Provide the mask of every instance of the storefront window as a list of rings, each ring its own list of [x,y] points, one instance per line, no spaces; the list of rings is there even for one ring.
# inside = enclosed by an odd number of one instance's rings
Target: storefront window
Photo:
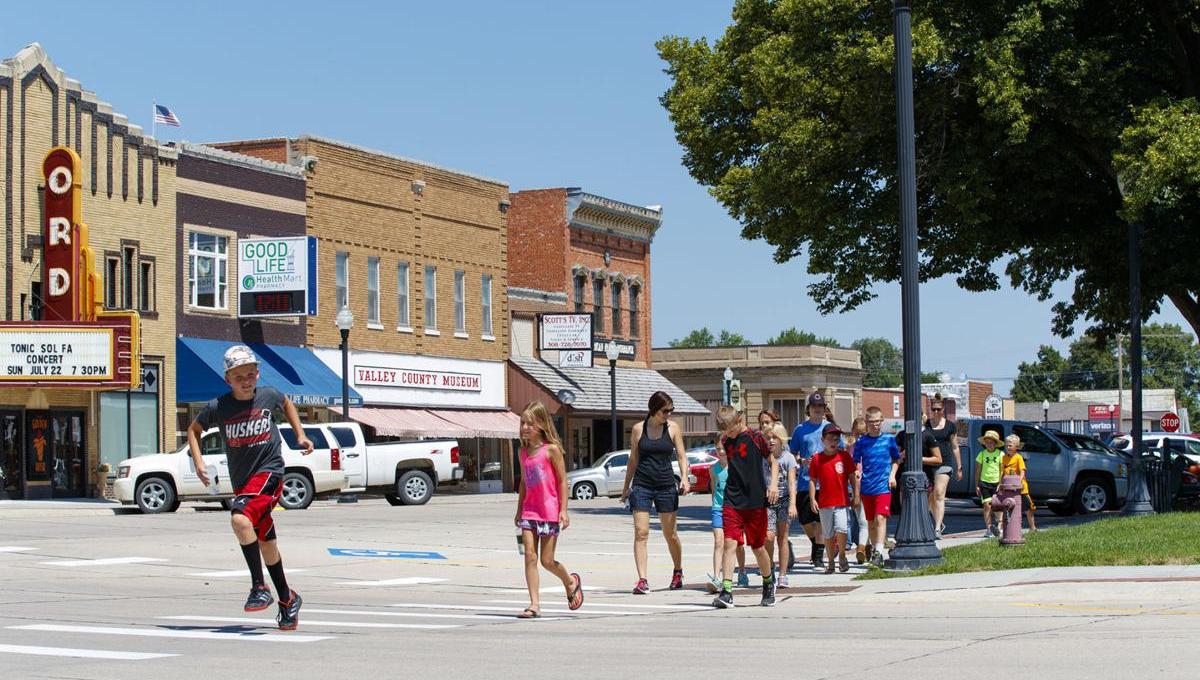
[[[0,499],[16,499],[22,497],[22,457],[23,440],[21,434],[21,415],[19,411],[2,411],[0,415]]]
[[[131,453],[135,456],[159,452],[158,399],[157,394],[129,393],[129,422],[126,418],[127,405],[125,392],[105,392],[100,394],[101,419],[100,440],[100,462],[112,465],[114,469],[117,463],[128,458]],[[132,432],[132,452],[127,435]]]

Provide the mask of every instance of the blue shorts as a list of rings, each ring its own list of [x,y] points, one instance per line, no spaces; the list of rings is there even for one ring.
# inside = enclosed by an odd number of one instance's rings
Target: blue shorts
[[[723,508],[713,508],[711,511],[711,523],[713,529],[723,529]]]
[[[659,513],[677,513],[679,502],[679,492],[675,486],[661,489],[652,489],[635,485],[630,490],[629,499],[631,512],[649,512],[652,506]]]

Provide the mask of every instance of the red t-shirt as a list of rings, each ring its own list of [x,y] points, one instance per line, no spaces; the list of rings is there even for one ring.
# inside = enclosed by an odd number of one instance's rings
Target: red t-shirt
[[[823,453],[813,456],[810,466],[810,478],[818,483],[819,489],[817,496],[818,506],[822,508],[844,507],[849,505],[847,494],[847,487],[849,475],[855,468],[855,464],[851,455],[844,450],[839,450],[834,456]]]

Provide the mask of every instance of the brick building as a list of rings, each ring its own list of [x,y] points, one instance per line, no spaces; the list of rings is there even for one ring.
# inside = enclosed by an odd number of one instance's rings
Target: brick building
[[[349,339],[351,383],[363,399],[364,407],[352,409],[352,417],[383,437],[459,437],[468,481],[482,489],[499,489],[507,440],[518,435],[519,420],[506,409],[505,364],[509,335],[507,303],[508,273],[508,187],[502,182],[328,139],[304,136],[213,144],[220,148],[306,169],[307,232],[318,240],[319,314],[308,320],[305,332],[308,347],[340,377],[341,371],[340,335],[334,317],[343,306],[354,312],[354,326]]]
[[[606,452],[627,447],[631,424],[644,417],[648,396],[659,389],[673,395],[678,416],[706,414],[704,407],[651,368],[650,246],[663,218],[660,207],[642,207],[584,192],[576,187],[520,191],[512,194],[509,212],[509,306],[512,317],[512,342],[509,375],[509,406],[515,411],[536,398],[548,406],[564,439],[569,468],[584,465]],[[540,353],[537,345],[539,313],[591,313],[594,320],[593,367],[582,368],[559,367],[557,352]],[[618,432],[623,432],[622,441],[612,443],[611,388],[606,351],[609,342],[615,342],[620,350],[616,393]]]
[[[0,65],[0,212],[4,229],[3,264],[0,289],[5,321],[42,320],[42,161],[51,148],[65,144],[79,156],[83,197],[81,209],[101,279],[105,310],[134,309],[141,314],[141,350],[144,378],[136,391],[108,392],[68,388],[28,389],[0,385],[0,499],[93,496],[100,478],[96,467],[134,455],[162,450],[175,442],[175,349],[176,299],[172,293],[176,268],[175,231],[176,150],[162,146],[58,68],[36,43]],[[35,429],[39,434],[39,473],[34,467]]]

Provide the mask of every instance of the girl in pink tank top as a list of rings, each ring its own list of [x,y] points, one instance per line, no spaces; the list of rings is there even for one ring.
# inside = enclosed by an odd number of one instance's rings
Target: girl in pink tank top
[[[529,404],[522,413],[520,431],[522,446],[519,453],[521,472],[517,510],[514,522],[520,530],[525,560],[525,575],[531,603],[518,617],[527,619],[540,617],[540,583],[539,564],[562,581],[565,588],[569,608],[576,611],[583,603],[583,590],[579,575],[568,571],[554,556],[559,533],[568,528],[566,475],[562,447],[548,412],[543,404],[535,401]]]

